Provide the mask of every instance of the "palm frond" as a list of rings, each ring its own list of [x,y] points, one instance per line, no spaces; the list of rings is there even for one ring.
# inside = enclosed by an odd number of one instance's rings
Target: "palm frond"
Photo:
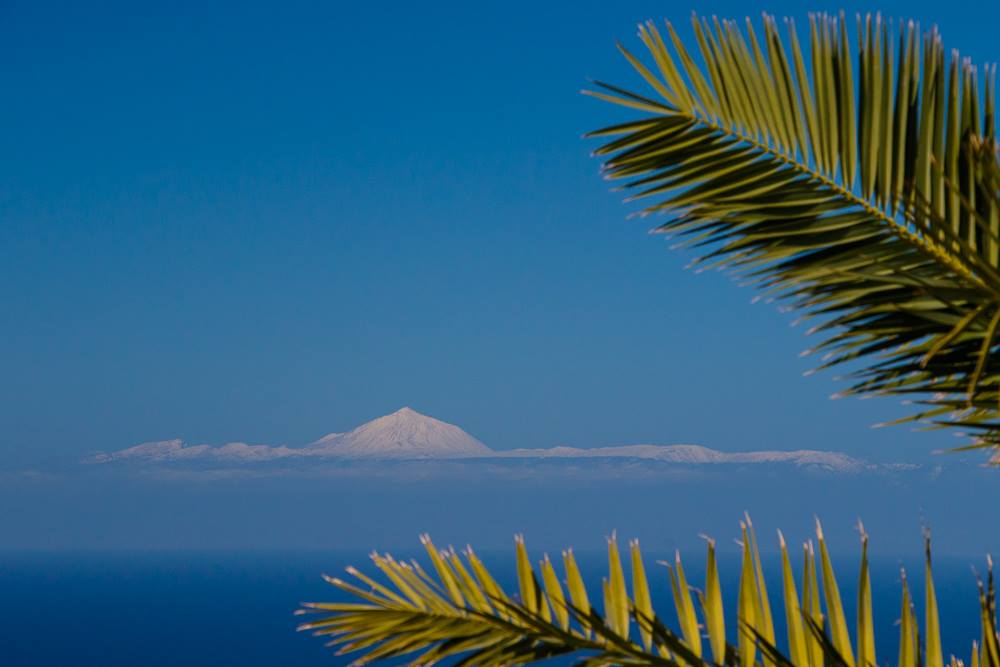
[[[1000,184],[995,135],[994,92],[995,67],[987,68],[981,84],[977,68],[954,52],[948,57],[936,28],[923,33],[913,21],[895,26],[877,16],[858,17],[853,45],[844,16],[812,15],[805,50],[791,20],[782,32],[775,18],[765,15],[759,33],[748,19],[744,31],[734,22],[694,17],[692,24],[700,66],[669,21],[663,35],[652,21],[639,26],[639,37],[649,54],[648,65],[619,44],[619,48],[651,90],[641,95],[601,81],[589,95],[646,113],[642,118],[589,133],[609,140],[595,152],[604,159],[604,175],[646,205],[639,213],[671,215],[658,229],[701,251],[702,268],[726,267],[763,291],[765,296],[782,298],[818,322],[812,330],[826,336],[813,350],[824,354],[820,368],[862,360],[846,393],[904,395],[920,406],[909,418],[971,429],[979,446],[1000,444],[1000,362],[995,353],[1000,332]]]
[[[671,566],[675,608],[681,630],[676,633],[653,607],[650,580],[637,541],[629,543],[630,588],[615,537],[610,539],[603,611],[591,606],[572,552],[566,552],[564,578],[561,582],[547,555],[533,568],[522,538],[516,544],[519,595],[506,595],[470,547],[461,557],[454,549],[438,550],[427,537],[422,540],[430,558],[432,575],[415,562],[400,562],[387,555],[372,554],[373,563],[385,579],[381,582],[349,567],[354,583],[327,577],[327,581],[358,600],[353,602],[305,603],[299,613],[322,616],[299,626],[339,647],[338,654],[357,653],[356,665],[379,660],[407,658],[412,665],[428,665],[444,660],[460,665],[518,665],[560,656],[574,656],[580,665],[654,665],[676,667],[791,667],[796,666],[875,667],[875,634],[871,611],[867,535],[862,531],[861,572],[858,585],[857,656],[853,653],[840,601],[840,592],[819,524],[816,529],[821,560],[818,571],[814,546],[804,543],[803,592],[798,593],[784,540],[779,534],[783,580],[783,606],[788,628],[788,651],[779,648],[769,616],[770,603],[754,531],[748,517],[742,528],[742,558],[735,627],[729,636],[716,623],[724,614],[713,543],[708,544],[708,565],[700,609],[692,606],[679,555]],[[902,582],[899,667],[943,665],[928,537],[925,570],[927,598],[923,645],[904,572]],[[997,635],[992,563],[988,561],[988,583],[979,582],[981,629],[980,641],[973,644],[973,666],[1000,667],[1000,639]],[[702,654],[701,632],[709,634],[712,656]],[[816,579],[819,570],[822,583],[822,610]]]
[[[401,562],[387,555],[372,554],[372,561],[389,583],[380,583],[352,567],[346,570],[358,583],[325,576],[328,582],[362,601],[347,603],[304,603],[300,613],[325,613],[326,617],[300,626],[340,647],[338,654],[362,652],[353,665],[414,654],[411,665],[429,665],[446,658],[459,658],[458,664],[493,665],[521,664],[578,652],[584,665],[658,665],[672,667],[708,665],[696,653],[653,614],[638,544],[631,544],[634,596],[627,594],[616,539],[609,540],[609,578],[604,582],[608,592],[604,616],[590,607],[572,552],[566,554],[567,600],[548,556],[539,565],[546,586],[541,588],[520,536],[516,541],[516,561],[521,594],[513,598],[503,592],[470,547],[465,553],[465,562],[454,549],[439,551],[425,535],[422,539],[437,576],[430,575],[415,562]],[[634,641],[631,620],[639,630],[641,644]]]

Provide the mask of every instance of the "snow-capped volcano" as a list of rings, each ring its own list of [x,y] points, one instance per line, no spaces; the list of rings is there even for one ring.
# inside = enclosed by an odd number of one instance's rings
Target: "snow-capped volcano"
[[[236,442],[219,447],[201,444],[187,445],[179,439],[146,443],[109,453],[99,453],[86,459],[87,463],[142,462],[161,464],[211,462],[219,464],[237,464],[281,461],[281,465],[294,465],[298,462],[326,460],[333,464],[355,460],[440,460],[480,458],[501,466],[515,460],[565,460],[571,464],[578,464],[585,459],[620,459],[626,461],[642,460],[677,466],[780,464],[845,473],[898,468],[898,464],[872,464],[840,452],[810,450],[725,452],[693,444],[658,445],[644,444],[589,448],[585,449],[565,446],[543,449],[493,450],[458,427],[404,407],[391,414],[373,420],[346,432],[334,432],[301,447],[252,445]]]
[[[353,458],[457,458],[489,455],[493,452],[485,445],[458,427],[419,413],[407,406],[397,411],[366,423],[346,433],[329,435],[311,444],[308,449],[320,455]]]

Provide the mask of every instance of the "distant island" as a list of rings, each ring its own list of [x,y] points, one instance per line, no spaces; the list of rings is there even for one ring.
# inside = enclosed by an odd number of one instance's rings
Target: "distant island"
[[[301,447],[254,445],[238,442],[217,446],[205,445],[187,445],[180,439],[150,442],[107,453],[100,452],[84,460],[88,465],[132,462],[159,463],[205,462],[243,464],[309,458],[336,461],[499,459],[636,459],[685,465],[738,464],[789,464],[841,472],[859,472],[883,467],[900,468],[908,464],[875,465],[840,452],[812,450],[724,452],[698,445],[688,444],[659,445],[647,444],[602,447],[586,449],[565,446],[537,449],[494,450],[459,427],[405,408],[370,421],[349,431],[331,433]]]

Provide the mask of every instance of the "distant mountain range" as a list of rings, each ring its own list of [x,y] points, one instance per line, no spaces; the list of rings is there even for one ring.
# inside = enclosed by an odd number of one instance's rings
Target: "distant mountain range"
[[[795,450],[789,451],[771,450],[728,453],[697,445],[630,445],[585,449],[569,447],[558,447],[547,449],[518,449],[495,453],[499,456],[515,458],[630,458],[681,464],[750,464],[789,463],[799,466],[812,466],[845,472],[862,471],[877,466],[840,452],[812,450]],[[894,464],[895,468],[907,464]]]
[[[87,459],[87,463],[106,463],[118,461],[187,461],[203,459],[254,462],[293,458],[372,459],[452,459],[496,455],[491,449],[458,427],[421,414],[409,408],[405,407],[393,413],[368,422],[348,432],[329,434],[303,447],[252,445],[244,443],[230,443],[222,446],[198,445],[188,446],[178,439],[146,443],[109,453],[99,453]]]
[[[255,445],[237,442],[220,446],[188,445],[179,439],[145,443],[109,453],[100,452],[83,461],[92,464],[127,463],[182,463],[249,464],[273,461],[314,460],[346,461],[483,459],[488,460],[533,459],[561,460],[592,459],[630,459],[682,465],[747,464],[788,464],[800,467],[846,473],[885,469],[904,469],[916,467],[908,464],[872,464],[840,452],[810,450],[725,452],[690,444],[660,445],[643,444],[585,449],[563,446],[545,449],[493,450],[460,428],[406,408],[368,422],[350,431],[331,433],[302,447]]]

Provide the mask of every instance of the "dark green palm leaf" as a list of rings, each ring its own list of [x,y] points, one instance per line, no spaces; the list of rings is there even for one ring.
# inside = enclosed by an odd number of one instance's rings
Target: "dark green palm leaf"
[[[997,162],[993,98],[995,69],[989,67],[981,90],[976,68],[953,53],[948,59],[936,29],[923,34],[912,22],[893,27],[876,15],[858,19],[854,45],[844,18],[821,15],[809,18],[808,57],[790,20],[783,35],[774,19],[765,15],[759,35],[749,20],[744,31],[734,22],[692,18],[696,49],[704,64],[699,66],[669,21],[665,37],[651,21],[639,27],[639,36],[649,53],[649,64],[618,47],[652,90],[640,95],[600,81],[590,95],[647,113],[648,117],[596,131],[588,136],[612,139],[595,152],[605,159],[604,174],[646,205],[640,214],[668,213],[670,219],[658,228],[703,251],[701,266],[730,268],[771,297],[781,297],[819,323],[811,330],[826,336],[814,349],[825,355],[822,367],[863,359],[846,393],[908,395],[921,407],[910,417],[941,425],[966,426],[977,435],[974,446],[1000,444],[1000,359],[993,353],[1000,342],[1000,173]]]

